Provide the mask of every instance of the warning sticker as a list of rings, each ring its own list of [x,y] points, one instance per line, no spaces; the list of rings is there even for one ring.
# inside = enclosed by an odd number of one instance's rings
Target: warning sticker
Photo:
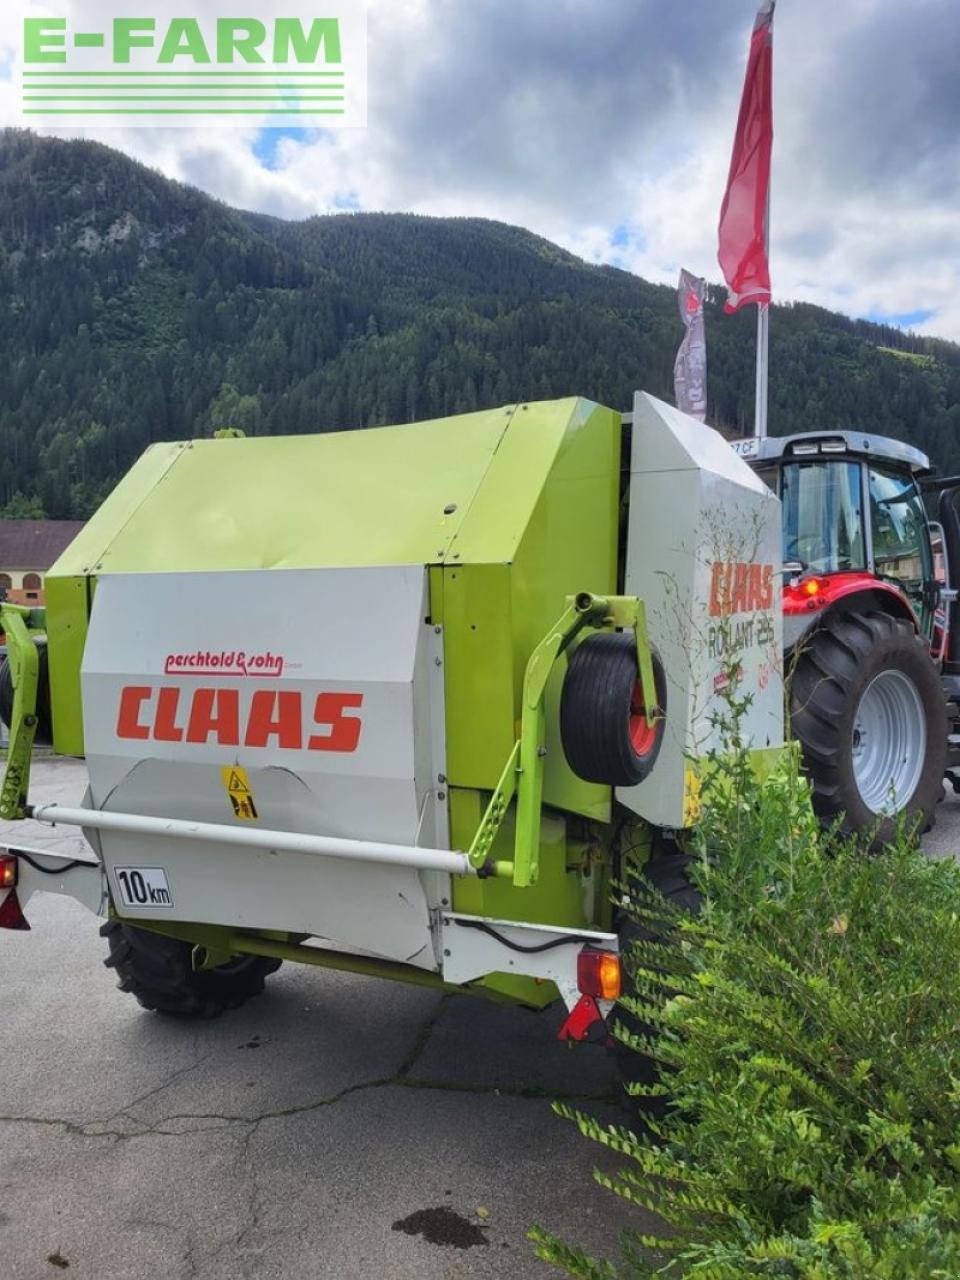
[[[242,820],[257,820],[258,814],[246,770],[239,765],[222,767],[221,773],[225,789],[233,808],[234,816]]]

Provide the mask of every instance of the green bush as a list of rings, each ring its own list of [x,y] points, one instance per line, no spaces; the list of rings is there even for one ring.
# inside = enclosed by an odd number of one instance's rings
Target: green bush
[[[804,782],[791,758],[762,787],[750,777],[744,754],[736,752],[706,783],[693,872],[706,901],[698,919],[676,917],[641,893],[634,910],[660,941],[640,944],[635,957],[637,1000],[624,1002],[653,1028],[651,1040],[620,1034],[638,1052],[651,1051],[667,1067],[672,1110],[639,1134],[560,1107],[587,1135],[625,1158],[619,1173],[595,1175],[600,1184],[664,1220],[662,1238],[630,1233],[621,1242],[618,1262],[594,1260],[540,1230],[532,1233],[540,1257],[589,1280],[658,1275],[723,1280],[745,1277],[959,1277],[960,1259],[960,870],[953,860],[933,863],[904,832],[895,845],[874,857],[820,835],[810,812]]]

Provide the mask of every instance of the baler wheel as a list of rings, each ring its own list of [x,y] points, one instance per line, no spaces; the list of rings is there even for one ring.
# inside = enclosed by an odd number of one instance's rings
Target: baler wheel
[[[658,851],[646,864],[639,875],[641,897],[645,888],[655,890],[649,897],[655,908],[658,897],[666,901],[669,911],[692,915],[698,914],[702,903],[701,891],[689,880],[688,870],[693,856],[677,852]],[[668,1096],[636,1096],[630,1093],[630,1085],[649,1086],[663,1082],[664,1068],[655,1059],[615,1039],[613,1049],[625,1104],[634,1113],[654,1119],[663,1119],[671,1102]],[[663,923],[637,920],[624,911],[618,926],[620,951],[623,958],[623,995],[638,995],[632,975],[636,962],[632,957],[633,948],[639,943],[666,941],[671,925],[666,912]],[[630,1034],[650,1037],[655,1034],[653,1027],[619,1004],[608,1018],[608,1025],[620,1026]]]
[[[789,682],[791,733],[800,741],[805,769],[811,782],[814,809],[825,826],[838,822],[840,831],[878,846],[894,837],[900,814],[919,832],[932,826],[945,772],[948,743],[946,704],[940,680],[923,639],[917,636],[911,622],[883,612],[830,614],[803,642],[794,659]]]
[[[193,944],[129,925],[116,920],[108,920],[100,929],[101,936],[107,939],[109,950],[105,965],[116,970],[119,989],[133,995],[145,1009],[183,1018],[210,1018],[241,1005],[248,999],[263,992],[265,977],[280,967],[282,961],[252,956],[242,956],[219,968],[200,971],[193,970],[191,959]]]
[[[42,744],[52,743],[52,720],[51,716],[48,656],[46,645],[41,643],[38,647],[38,676],[36,741]],[[8,658],[4,657],[0,666],[0,718],[9,730],[13,714],[14,691],[11,667]]]
[[[596,632],[581,643],[570,660],[562,688],[560,712],[561,739],[566,760],[575,774],[586,781],[616,786],[632,786],[643,780],[651,771],[659,753],[663,735],[667,681],[657,653],[652,653],[658,718],[648,727],[643,707],[643,692],[637,673],[636,641],[631,632]]]

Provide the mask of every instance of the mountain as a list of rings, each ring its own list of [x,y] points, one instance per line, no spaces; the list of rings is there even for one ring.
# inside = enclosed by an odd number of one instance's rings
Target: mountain
[[[342,214],[293,223],[238,211],[166,178],[101,145],[5,131],[0,143],[0,514],[85,518],[148,443],[206,434],[224,424],[254,433],[294,433],[395,423],[523,400],[578,393],[625,408],[637,386],[670,399],[673,360],[681,334],[674,291],[609,267],[594,267],[525,230],[476,218],[438,219],[396,214]],[[810,305],[775,307],[771,325],[771,430],[782,433],[829,425],[897,435],[926,449],[942,467],[960,471],[960,346],[846,318]],[[708,305],[710,422],[727,430],[748,430],[753,416],[753,312],[723,318],[721,290],[712,289]]]

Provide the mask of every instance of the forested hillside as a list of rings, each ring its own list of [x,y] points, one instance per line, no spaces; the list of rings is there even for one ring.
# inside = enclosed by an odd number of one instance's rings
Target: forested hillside
[[[393,214],[347,214],[291,223],[235,211],[97,144],[47,139],[7,130],[0,142],[0,514],[84,518],[149,442],[207,434],[220,425],[240,426],[249,433],[283,433],[352,428],[437,416],[513,401],[578,393],[625,408],[636,386],[670,399],[674,356],[681,334],[673,291],[611,268],[592,267],[523,229],[475,219],[435,219]],[[801,305],[775,308],[772,323],[770,430],[778,434],[828,424],[897,435],[921,445],[943,466],[960,471],[960,348]],[[748,428],[753,415],[754,314],[722,317],[719,289],[709,302],[710,422],[727,429]]]

